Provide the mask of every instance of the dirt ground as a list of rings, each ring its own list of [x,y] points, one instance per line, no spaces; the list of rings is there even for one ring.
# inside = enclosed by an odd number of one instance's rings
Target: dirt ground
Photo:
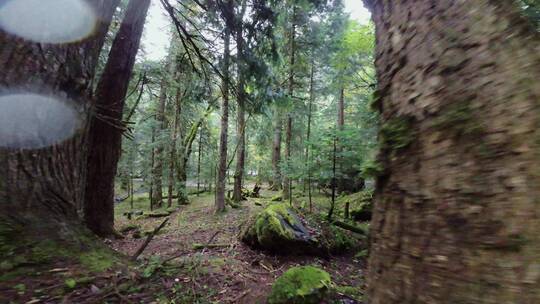
[[[103,271],[89,273],[73,260],[60,260],[51,265],[37,266],[27,269],[28,275],[0,282],[0,303],[172,303],[265,303],[274,280],[290,267],[298,265],[315,265],[324,269],[331,274],[333,282],[337,285],[353,287],[348,289],[358,291],[355,295],[343,294],[331,303],[355,304],[363,302],[354,300],[360,298],[364,285],[365,258],[355,252],[326,259],[308,256],[276,256],[253,250],[238,241],[238,235],[247,219],[262,208],[276,192],[264,190],[261,198],[245,200],[239,209],[229,209],[226,213],[218,215],[213,214],[213,196],[208,194],[191,197],[191,204],[180,207],[168,216],[168,223],[152,240],[136,262],[108,267],[107,261],[92,261],[94,265],[104,264]],[[119,232],[129,227],[138,228],[124,233],[124,239],[103,241],[121,255],[132,256],[146,239],[145,232],[151,231],[162,223],[164,218],[134,217],[129,221],[124,213],[131,208],[129,200],[116,205],[116,227]],[[142,193],[133,207],[142,208],[148,205]],[[215,248],[193,248],[198,244],[213,244]],[[137,229],[141,236],[134,238]],[[298,205],[302,198],[296,198]]]
[[[331,274],[334,284],[363,288],[363,272],[365,261],[361,258],[355,258],[353,253],[328,259],[306,256],[275,256],[252,250],[238,240],[238,234],[247,219],[262,208],[254,203],[265,204],[276,192],[263,191],[262,198],[251,198],[243,203],[240,209],[230,209],[222,215],[214,215],[212,211],[213,205],[213,196],[207,194],[191,198],[191,204],[180,208],[170,216],[169,224],[162,233],[156,236],[143,253],[143,258],[158,257],[180,263],[186,267],[166,280],[173,280],[163,284],[170,285],[177,279],[184,287],[194,290],[193,297],[203,303],[264,303],[274,280],[290,267],[298,265],[317,265]],[[134,253],[144,241],[144,238],[135,239],[128,235],[125,239],[113,241],[110,247],[129,255]],[[142,229],[148,231],[160,224],[162,218],[139,220]],[[218,244],[226,247],[194,249],[193,244]],[[120,230],[131,223],[126,218],[117,220]]]

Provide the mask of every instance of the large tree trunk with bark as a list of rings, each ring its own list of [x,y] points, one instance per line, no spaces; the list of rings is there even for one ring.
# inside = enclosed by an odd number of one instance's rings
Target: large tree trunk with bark
[[[87,227],[99,236],[106,237],[114,235],[114,187],[118,161],[121,153],[122,132],[124,132],[125,127],[122,120],[126,94],[139,46],[148,9],[150,4],[150,0],[130,0],[123,20],[112,46],[106,66],[97,86],[95,94],[94,114],[90,122],[88,159],[87,164],[87,176],[84,211],[84,219]]]
[[[40,243],[55,244],[59,246],[75,246],[79,251],[85,243],[87,252],[91,250],[91,238],[87,238],[81,219],[84,197],[86,146],[86,133],[90,114],[91,84],[100,51],[113,13],[118,1],[87,1],[95,9],[98,19],[97,26],[90,36],[76,42],[60,44],[40,44],[17,38],[0,29],[0,83],[3,93],[2,98],[9,98],[10,94],[28,93],[43,96],[41,100],[31,96],[22,97],[16,103],[6,104],[3,99],[0,111],[16,111],[18,106],[36,99],[33,105],[16,113],[19,125],[24,117],[35,117],[22,122],[32,133],[25,133],[25,129],[4,130],[15,134],[2,133],[0,140],[0,257],[9,264],[11,258],[23,258],[13,261],[15,266],[22,261],[30,264],[37,261],[24,258],[27,253],[31,256],[33,248],[38,249]],[[46,111],[40,114],[40,108]],[[2,120],[10,118],[0,116]]]
[[[370,231],[372,235],[368,277],[370,304],[416,303],[540,303],[540,213],[539,208],[540,186],[540,86],[536,83],[540,77],[540,39],[538,34],[522,17],[512,1],[473,0],[469,1],[366,1],[371,7],[377,35],[376,64],[379,86],[376,104],[381,112],[381,164],[384,169],[377,181],[376,198]]]
[[[225,29],[224,46],[223,71],[223,79],[222,88],[223,100],[222,104],[221,127],[219,153],[219,160],[217,176],[215,208],[217,212],[223,212],[225,208],[226,174],[227,176],[227,154],[229,107],[229,89],[230,75],[229,71],[230,59],[230,44],[231,28],[230,24],[227,24]],[[233,15],[232,1],[228,1],[225,14]]]

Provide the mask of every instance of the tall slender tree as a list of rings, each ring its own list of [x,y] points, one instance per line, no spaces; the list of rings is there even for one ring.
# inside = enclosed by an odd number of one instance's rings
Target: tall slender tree
[[[294,104],[295,72],[295,67],[296,45],[295,41],[296,35],[296,2],[293,0],[292,9],[289,46],[289,64],[288,87],[288,92],[289,102]],[[285,155],[285,161],[288,166],[291,159],[291,151],[292,131],[293,120],[291,110],[287,113],[286,124]],[[288,173],[283,175],[283,200],[289,199],[292,189],[289,175]]]
[[[151,204],[155,207],[161,207],[163,198],[163,172],[164,150],[164,144],[160,137],[166,129],[166,122],[165,111],[168,95],[168,88],[170,84],[170,76],[174,70],[173,66],[174,48],[173,44],[171,43],[165,66],[162,72],[160,86],[160,93],[157,101],[155,118],[156,118],[158,132],[156,132],[158,138],[154,152],[154,158],[152,172],[152,182],[153,188],[152,193]]]
[[[273,120],[274,128],[274,134],[272,144],[272,181],[271,190],[280,190],[282,185],[281,170],[280,166],[281,164],[281,153],[282,131],[282,117],[281,112],[278,105],[274,105],[274,122]]]
[[[345,125],[345,89],[342,83],[339,89],[339,97],[337,101],[337,124],[336,122],[337,128],[337,141],[336,145],[338,145],[336,153],[337,153],[337,158],[338,168],[340,173],[338,177],[333,179],[335,179],[336,187],[335,187],[338,193],[342,192],[344,188],[343,168],[343,164],[341,156],[340,156],[343,151],[342,147],[340,145],[339,141],[341,133],[343,133]]]
[[[123,119],[124,106],[128,87],[143,31],[150,0],[130,0],[121,25],[112,45],[107,63],[98,83],[95,93],[94,114],[90,122],[88,159],[86,167],[87,173],[84,212],[85,223],[93,232],[100,236],[105,237],[114,235],[114,183],[121,151],[122,134],[125,130]]]
[[[228,124],[229,122],[229,96],[230,74],[230,45],[232,22],[234,14],[233,0],[228,0],[223,6],[222,12],[225,23],[224,44],[223,66],[222,71],[223,75],[222,88],[222,106],[221,123],[218,170],[217,175],[215,208],[217,212],[223,212],[225,209],[225,193],[226,189],[227,163]]]
[[[237,54],[236,58],[237,72],[237,85],[236,89],[237,105],[237,127],[238,145],[236,153],[236,165],[234,178],[233,199],[236,203],[242,200],[242,193],[243,179],[245,167],[246,147],[245,140],[246,142],[246,128],[245,111],[246,103],[245,78],[246,70],[244,62],[245,58],[244,49],[243,20],[247,7],[247,0],[242,0],[240,12],[235,19],[235,35]]]
[[[173,197],[175,182],[176,184],[175,173],[176,167],[178,166],[177,153],[177,145],[180,125],[181,107],[181,103],[183,95],[181,88],[176,88],[175,100],[174,107],[174,115],[171,135],[171,139],[169,161],[168,191],[167,192],[168,195],[167,200],[167,207],[172,207],[173,201]]]
[[[310,149],[311,129],[312,119],[313,105],[315,97],[314,83],[315,69],[315,64],[313,58],[311,62],[310,77],[310,85],[308,105],[307,130],[306,135],[306,139],[307,143],[305,151],[305,166],[307,170],[307,185],[308,199],[309,209],[311,213],[313,209],[312,202],[312,178],[310,164],[311,157],[310,153]]]

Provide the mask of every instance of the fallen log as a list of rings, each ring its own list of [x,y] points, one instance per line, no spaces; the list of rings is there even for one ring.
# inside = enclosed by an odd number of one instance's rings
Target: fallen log
[[[205,249],[218,248],[227,248],[231,246],[231,244],[206,244],[194,243],[191,247],[195,250]]]
[[[334,220],[330,223],[332,224],[343,229],[356,233],[364,235],[366,235],[369,233],[362,228],[357,226],[353,225],[337,220]]]

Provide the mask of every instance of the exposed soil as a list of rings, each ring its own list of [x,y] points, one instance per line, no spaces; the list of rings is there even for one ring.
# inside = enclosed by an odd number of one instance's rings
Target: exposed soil
[[[365,260],[354,257],[355,252],[342,256],[337,256],[326,259],[308,256],[276,256],[250,249],[238,240],[238,235],[245,221],[253,214],[262,208],[254,203],[266,204],[275,192],[263,191],[264,198],[244,200],[241,208],[231,209],[220,215],[213,214],[213,196],[207,194],[191,198],[191,204],[180,208],[169,216],[169,223],[151,242],[139,258],[139,262],[123,269],[114,269],[96,276],[81,273],[78,266],[65,261],[58,265],[57,272],[51,272],[50,266],[39,275],[0,284],[0,301],[9,299],[16,303],[126,303],[264,303],[274,280],[290,267],[298,265],[317,265],[331,274],[334,283],[341,286],[351,286],[363,291],[363,276]],[[117,217],[117,227],[119,231],[128,226],[133,227],[138,226],[143,237],[134,238],[135,229],[127,232],[124,239],[104,241],[113,249],[130,257],[146,239],[144,231],[153,231],[165,218],[142,218],[129,220],[120,213]],[[77,278],[78,285],[72,289],[65,286],[68,278]],[[194,244],[217,244],[223,247],[196,249]],[[335,303],[358,303],[346,295]],[[21,292],[22,284],[25,290]]]

